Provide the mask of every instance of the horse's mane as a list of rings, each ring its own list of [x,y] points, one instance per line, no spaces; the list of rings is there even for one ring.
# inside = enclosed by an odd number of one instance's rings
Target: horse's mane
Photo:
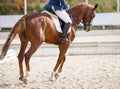
[[[71,8],[71,9],[76,8],[80,8],[78,7],[84,6],[84,8],[87,7],[91,7],[91,5],[86,3],[79,3],[77,4],[72,7]]]

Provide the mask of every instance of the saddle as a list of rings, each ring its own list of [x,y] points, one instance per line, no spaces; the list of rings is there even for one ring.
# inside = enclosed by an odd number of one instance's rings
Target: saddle
[[[42,13],[45,13],[49,15],[52,19],[55,25],[57,31],[61,33],[62,33],[62,30],[64,26],[65,22],[60,19],[54,12],[50,12],[45,10],[46,11],[42,11]],[[70,28],[68,31],[68,34],[71,30]]]

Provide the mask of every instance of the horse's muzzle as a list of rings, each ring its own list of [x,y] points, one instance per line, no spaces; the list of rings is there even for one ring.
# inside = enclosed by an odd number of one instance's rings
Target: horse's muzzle
[[[89,24],[88,26],[84,26],[84,30],[87,32],[89,32],[91,30],[91,26]]]
[[[80,26],[87,32],[89,32],[91,29],[91,24],[87,24],[82,22],[81,24],[80,22]]]

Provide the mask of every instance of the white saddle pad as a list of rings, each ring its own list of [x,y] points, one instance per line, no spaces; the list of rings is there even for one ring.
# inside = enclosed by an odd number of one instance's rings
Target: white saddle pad
[[[62,28],[61,28],[59,20],[57,16],[47,11],[43,11],[42,13],[45,13],[51,16],[52,20],[53,20],[57,31],[61,33],[62,33]],[[71,26],[68,31],[68,34],[71,30]]]

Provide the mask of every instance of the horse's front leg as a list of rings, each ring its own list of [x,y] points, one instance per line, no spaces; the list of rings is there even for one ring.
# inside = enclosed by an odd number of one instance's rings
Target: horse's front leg
[[[52,73],[51,74],[51,78],[49,78],[53,80],[55,78],[56,80],[59,76],[62,70],[63,65],[65,61],[65,54],[69,46],[69,44],[61,44],[60,46],[59,44],[59,48],[60,52],[58,60],[56,64]]]
[[[56,80],[57,79],[62,71],[63,66],[66,59],[64,54],[64,57],[62,59],[58,69],[55,75]]]
[[[61,62],[61,58],[62,60],[61,55],[60,53],[56,64],[51,74],[50,80],[52,81],[57,78],[55,76],[56,74],[56,72]]]
[[[53,81],[53,80],[58,79],[59,76],[62,71],[62,68],[65,61],[65,55],[63,56],[64,55],[60,55],[60,56],[53,71],[51,74],[50,80]],[[58,65],[58,63],[59,63],[59,64]]]

